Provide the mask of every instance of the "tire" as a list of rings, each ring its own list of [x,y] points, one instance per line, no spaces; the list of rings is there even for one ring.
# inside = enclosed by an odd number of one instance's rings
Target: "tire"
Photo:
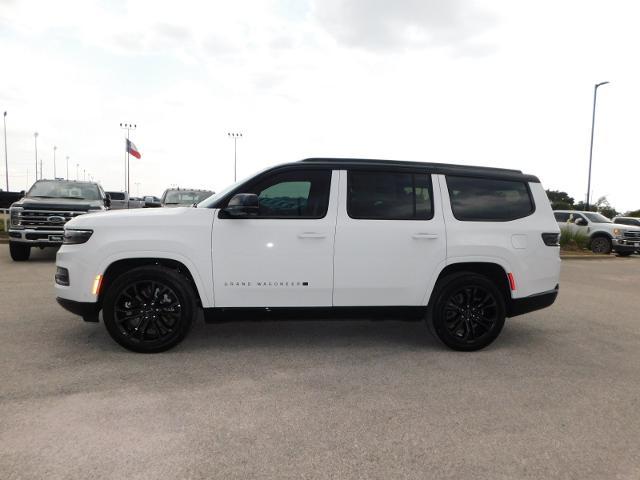
[[[624,251],[620,252],[616,252],[618,256],[622,257],[626,257],[630,256],[635,252],[631,251]]]
[[[18,243],[14,243],[10,242],[10,253],[12,260],[17,261],[26,261],[30,258],[31,246]]]
[[[612,244],[610,239],[606,237],[596,237],[591,240],[591,249],[593,253],[598,254],[610,254],[612,250]]]
[[[477,351],[491,344],[499,335],[504,325],[506,314],[505,299],[503,294],[495,284],[485,276],[470,272],[460,272],[443,278],[437,283],[432,302],[428,308],[427,324],[432,333],[444,344],[453,350],[462,351]]]
[[[118,344],[131,351],[142,353],[155,353],[165,351],[175,346],[185,338],[191,326],[196,310],[196,298],[192,287],[187,279],[177,271],[156,265],[135,268],[119,276],[109,287],[104,296],[103,315],[105,326],[110,335]]]

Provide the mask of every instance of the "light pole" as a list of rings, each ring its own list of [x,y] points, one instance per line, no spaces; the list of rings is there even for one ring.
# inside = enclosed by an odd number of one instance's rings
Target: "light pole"
[[[125,192],[129,193],[129,183],[130,179],[129,170],[129,150],[128,146],[129,142],[130,130],[134,130],[138,127],[136,124],[120,123],[120,129],[127,129],[127,141],[125,145],[126,154],[125,157]]]
[[[56,173],[56,154],[57,146],[54,145],[53,150],[53,160],[54,180],[55,180],[57,176]]]
[[[35,179],[37,182],[38,178],[38,159],[37,146],[37,142],[38,132],[34,132],[35,155]]]
[[[79,179],[79,163],[77,163],[76,166],[76,181],[80,180]]]
[[[591,176],[592,166],[592,161],[593,145],[594,137],[595,117],[596,109],[597,93],[598,87],[607,84],[611,82],[606,81],[599,83],[595,84],[594,88],[593,107],[592,116],[591,137],[590,144],[589,163],[588,180],[588,184],[586,200],[586,210],[589,211],[590,207]]]
[[[83,168],[83,181],[86,181],[86,169]]]
[[[69,180],[69,156],[66,156],[66,180]]]
[[[242,133],[228,133],[228,136],[234,140],[234,183],[236,182],[237,170],[237,139],[243,135]]]
[[[6,121],[7,111],[4,111],[4,117],[3,115],[4,125],[4,138],[5,156],[5,160],[6,182],[6,190],[8,193],[9,189],[9,184],[8,165],[7,144],[6,125]]]
[[[43,179],[43,161],[40,157],[40,179]]]

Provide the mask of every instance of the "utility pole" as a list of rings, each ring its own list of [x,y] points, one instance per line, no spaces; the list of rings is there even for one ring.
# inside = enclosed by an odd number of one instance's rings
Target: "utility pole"
[[[4,117],[3,115],[4,125],[4,140],[5,160],[6,182],[6,190],[8,193],[9,189],[9,184],[8,165],[7,144],[6,123],[7,111],[4,111]]]
[[[38,169],[38,159],[37,146],[37,142],[38,132],[34,132],[35,155],[35,179],[37,182],[38,178],[38,173],[37,175]]]
[[[53,150],[53,163],[54,179],[58,178],[57,177],[56,172],[56,154],[57,146],[54,145]]]
[[[66,156],[66,180],[69,180],[69,156]]]
[[[228,137],[233,138],[234,142],[234,183],[236,182],[237,174],[237,139],[243,135],[242,133],[228,133]]]
[[[589,211],[590,205],[591,176],[592,166],[592,157],[593,149],[594,133],[595,121],[596,107],[597,93],[598,87],[608,84],[610,82],[607,81],[595,84],[594,89],[593,106],[592,117],[591,136],[590,147],[589,160],[588,183],[586,203],[586,210]]]
[[[76,166],[76,181],[80,180],[79,179],[79,163],[77,163]]]
[[[40,179],[43,179],[43,161],[44,160],[40,159]]]
[[[136,124],[120,123],[120,129],[127,129],[127,141],[125,145],[126,154],[125,155],[125,192],[129,193],[129,185],[130,179],[129,168],[130,164],[129,159],[130,159],[129,150],[129,145],[130,130],[134,130],[138,127]]]

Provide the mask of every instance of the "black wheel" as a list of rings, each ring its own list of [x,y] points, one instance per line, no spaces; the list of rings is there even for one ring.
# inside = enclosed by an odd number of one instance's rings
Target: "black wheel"
[[[12,260],[17,261],[27,261],[30,256],[31,247],[28,245],[10,242],[10,253]]]
[[[464,351],[473,351],[481,349],[492,343],[499,335],[504,325],[506,313],[504,296],[495,284],[484,276],[470,272],[462,272],[442,278],[436,286],[434,300],[430,306],[427,321],[432,333],[447,346],[455,350]]]
[[[625,257],[627,257],[633,254],[635,252],[631,251],[618,251],[620,252],[616,252],[618,256]]]
[[[103,304],[103,316],[106,328],[113,339],[128,350],[144,353],[154,353],[168,350],[182,341],[188,332],[195,312],[196,304],[193,289],[185,277],[174,270],[160,266],[142,266],[120,275],[106,292]]]
[[[612,250],[612,245],[611,240],[605,237],[595,237],[591,242],[591,249],[593,253],[598,254],[610,254]]]

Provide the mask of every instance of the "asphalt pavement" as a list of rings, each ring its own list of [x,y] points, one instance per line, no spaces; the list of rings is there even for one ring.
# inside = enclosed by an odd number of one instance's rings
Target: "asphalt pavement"
[[[434,341],[420,323],[351,321],[335,322],[240,322],[216,325],[197,324],[187,339],[174,350],[153,356],[126,352],[109,338],[102,324],[87,324],[56,305],[53,292],[54,251],[36,251],[28,263],[12,263],[6,245],[0,245],[0,479],[182,478],[367,479],[640,479],[640,258],[564,261],[560,297],[552,308],[508,320],[501,337],[489,348],[475,353],[451,352]]]

